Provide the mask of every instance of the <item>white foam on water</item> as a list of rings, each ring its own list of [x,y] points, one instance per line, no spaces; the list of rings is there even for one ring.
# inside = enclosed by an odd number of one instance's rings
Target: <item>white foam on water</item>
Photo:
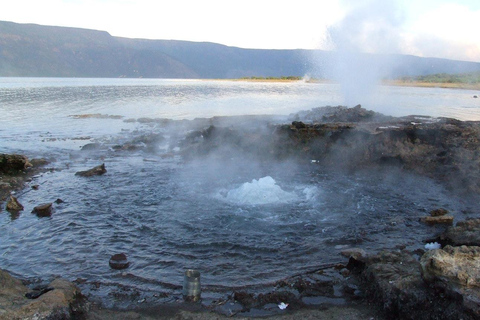
[[[275,180],[270,175],[257,180],[254,179],[250,182],[246,182],[239,187],[231,190],[226,194],[225,199],[230,202],[239,204],[258,205],[282,203],[290,202],[298,199],[298,197],[295,193],[284,191],[281,187],[277,185]]]

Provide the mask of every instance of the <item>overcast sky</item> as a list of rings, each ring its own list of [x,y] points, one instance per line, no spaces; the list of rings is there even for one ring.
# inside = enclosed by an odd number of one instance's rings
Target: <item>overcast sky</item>
[[[111,35],[131,38],[168,39],[215,42],[226,45],[247,48],[288,49],[332,49],[345,48],[377,53],[399,53],[430,57],[437,57],[480,62],[480,0],[287,0],[168,0],[1,0],[0,20],[24,23],[85,28],[108,31]]]

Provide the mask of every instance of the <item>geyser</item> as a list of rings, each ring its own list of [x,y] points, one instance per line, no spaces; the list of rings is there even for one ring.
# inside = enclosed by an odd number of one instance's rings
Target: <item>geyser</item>
[[[332,57],[327,61],[321,61],[319,65],[324,66],[327,78],[337,81],[340,85],[345,105],[350,106],[373,103],[372,96],[375,88],[383,78],[390,76],[395,64],[390,53],[399,51],[401,41],[400,39],[401,29],[404,19],[402,11],[398,7],[396,1],[389,2],[378,0],[368,0],[364,1],[348,1],[352,8],[340,22],[328,29],[328,46],[333,48]]]

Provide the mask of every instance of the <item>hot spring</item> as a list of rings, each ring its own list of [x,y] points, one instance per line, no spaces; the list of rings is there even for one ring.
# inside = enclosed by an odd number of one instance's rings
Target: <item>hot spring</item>
[[[159,139],[154,148],[114,148],[139,138],[182,135],[156,125],[162,121],[140,121],[141,117],[193,109],[204,104],[207,98],[220,105],[225,102],[246,105],[251,101],[269,101],[269,105],[300,100],[306,107],[319,105],[297,85],[274,85],[266,95],[264,87],[231,84],[220,96],[208,83],[186,84],[188,93],[195,86],[192,99],[175,100],[176,95],[168,90],[182,90],[152,85],[109,91],[111,87],[88,86],[25,88],[3,88],[11,99],[2,102],[10,121],[0,131],[6,152],[26,153],[30,158],[40,156],[50,159],[49,170],[34,177],[28,186],[38,185],[38,191],[28,188],[16,194],[26,209],[18,215],[0,212],[0,267],[31,281],[45,281],[60,276],[76,283],[85,294],[111,304],[125,296],[137,301],[144,297],[165,297],[181,294],[184,269],[198,269],[202,276],[202,295],[225,294],[235,288],[249,288],[254,291],[266,290],[274,282],[292,275],[313,270],[321,266],[344,261],[340,253],[343,249],[357,247],[373,252],[400,247],[412,250],[424,247],[426,239],[432,236],[434,228],[419,222],[419,217],[438,207],[452,211],[459,220],[473,211],[476,204],[462,200],[432,180],[387,167],[381,170],[335,171],[307,160],[302,162],[265,160],[258,161],[239,155],[217,159],[213,157],[196,157],[187,160],[175,152],[170,153],[165,141]],[[55,205],[53,216],[40,218],[30,212],[39,203],[52,202],[59,198],[64,201]],[[108,263],[110,256],[124,252],[131,265],[126,270],[112,270]],[[88,178],[75,176],[76,172],[94,167],[104,162],[108,173]],[[135,113],[135,105],[145,106],[146,91],[150,93],[148,112],[128,121]],[[123,120],[112,117],[71,118],[79,113],[124,116]],[[100,146],[89,151],[78,149],[93,141]],[[247,96],[247,101],[235,102],[239,95],[238,90]],[[90,96],[79,105],[79,96],[88,91]],[[207,96],[199,94],[204,88]],[[96,96],[103,91],[107,96]],[[126,94],[119,98],[118,91]]]

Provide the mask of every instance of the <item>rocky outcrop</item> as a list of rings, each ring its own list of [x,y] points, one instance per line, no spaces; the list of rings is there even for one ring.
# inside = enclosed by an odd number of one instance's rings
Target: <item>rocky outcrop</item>
[[[89,177],[97,175],[102,175],[108,171],[106,169],[104,164],[97,166],[85,171],[80,171],[75,173],[75,175],[85,177]]]
[[[347,267],[361,279],[361,286],[370,301],[380,306],[384,311],[386,318],[393,319],[478,319],[480,315],[480,251],[478,247],[449,247],[428,251],[418,260],[413,253],[405,251],[384,251],[376,255],[369,256],[363,255],[351,255],[350,261]]]
[[[472,317],[476,319],[480,319],[480,247],[472,246],[465,246],[457,247],[447,246],[443,249],[432,250],[423,255],[420,261],[422,269],[422,277],[437,291],[442,290],[446,296],[454,297],[458,297],[459,306],[466,316]]]
[[[459,286],[468,288],[475,287],[480,288],[480,247],[472,246],[463,246],[457,247],[447,246],[443,249],[431,250],[423,255],[420,262],[421,263],[423,276],[427,281],[441,281],[455,286]]]
[[[439,237],[438,241],[442,243],[447,244],[458,246],[466,245],[469,246],[480,246],[480,219],[468,219],[470,220],[461,221],[457,223],[455,227],[450,227]]]
[[[51,282],[48,286],[49,290],[34,299],[26,298],[32,290],[23,285],[21,281],[13,277],[5,271],[0,269],[0,320],[25,320],[34,319],[38,320],[45,319],[53,320],[58,319],[75,319],[76,316],[83,314],[82,300],[81,293],[75,285],[63,279],[57,279]]]
[[[0,172],[4,173],[13,174],[17,173],[17,172],[25,170],[32,166],[33,165],[29,162],[27,157],[22,155],[14,154],[0,154]]]
[[[12,191],[18,190],[23,188],[26,180],[33,175],[41,170],[41,167],[46,165],[48,162],[44,159],[35,159],[29,160],[26,156],[15,154],[0,154],[0,202],[7,200],[10,196]]]
[[[339,169],[355,170],[375,166],[394,166],[441,181],[451,189],[459,192],[480,194],[480,122],[459,121],[454,119],[413,116],[398,118],[382,116],[358,106],[354,108],[338,107],[329,107],[316,109],[309,113],[301,113],[292,116],[293,122],[289,124],[256,123],[232,126],[213,121],[205,123],[204,129],[191,132],[179,145],[182,154],[186,158],[210,155],[236,156],[275,159],[295,158],[305,161],[313,160],[323,166],[329,166]]]

